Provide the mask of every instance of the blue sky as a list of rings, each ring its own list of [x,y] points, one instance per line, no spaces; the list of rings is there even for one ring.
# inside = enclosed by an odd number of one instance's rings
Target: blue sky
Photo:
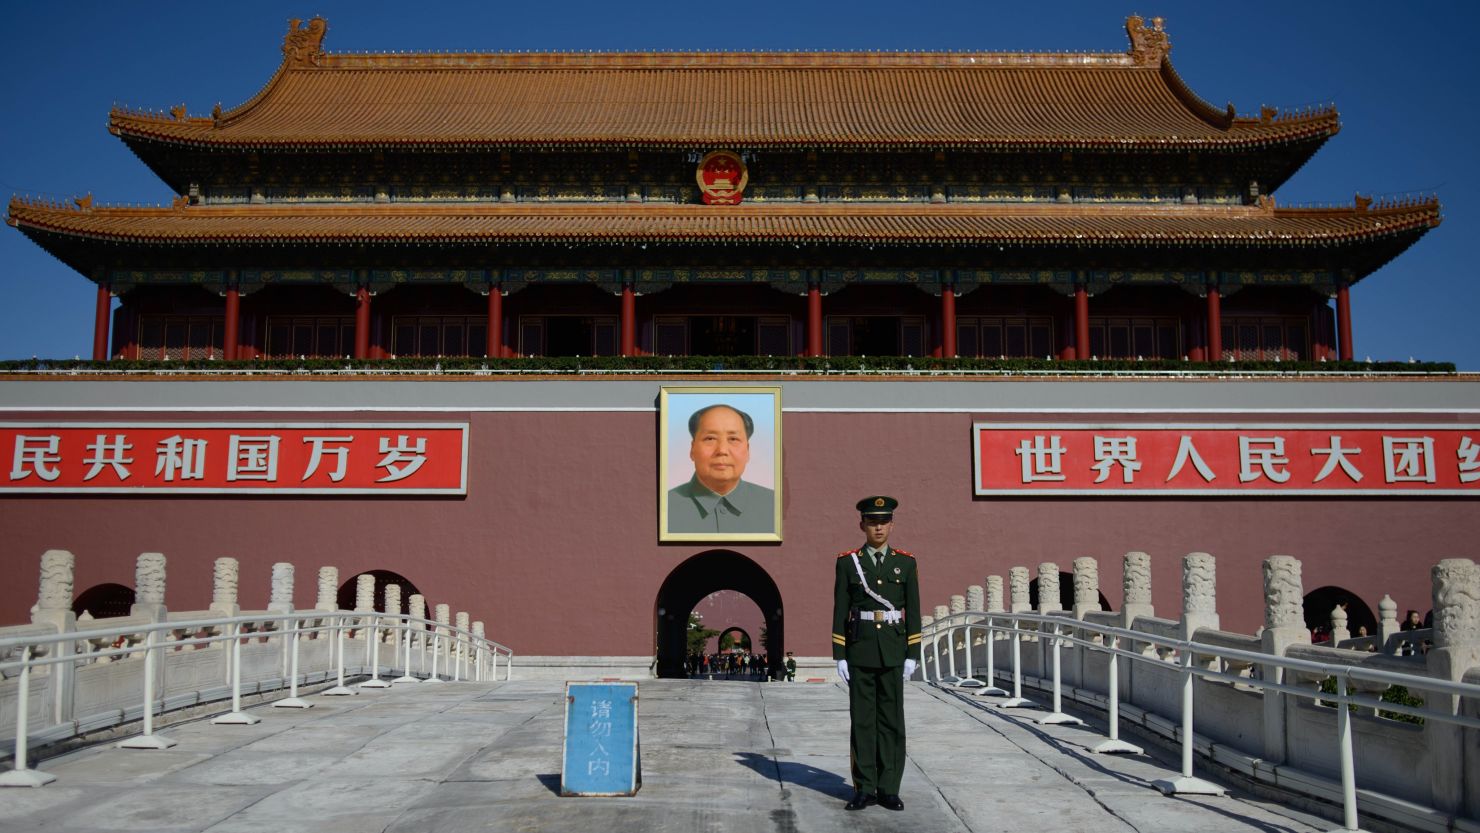
[[[1165,16],[1175,66],[1196,93],[1217,105],[1231,100],[1241,113],[1256,113],[1261,104],[1291,107],[1334,100],[1344,127],[1276,196],[1280,203],[1350,203],[1354,194],[1438,193],[1444,207],[1444,225],[1352,290],[1357,358],[1451,360],[1466,370],[1480,370],[1480,330],[1470,320],[1480,308],[1480,285],[1472,249],[1477,236],[1477,119],[1472,88],[1480,76],[1470,43],[1480,26],[1480,5],[1469,3],[1290,2],[1030,3],[955,2],[743,3],[484,2],[411,4],[370,2],[126,3],[74,0],[68,3],[11,3],[4,8],[0,38],[8,61],[0,101],[0,192],[67,197],[91,192],[100,203],[167,202],[173,195],[105,127],[113,102],[162,110],[183,101],[193,114],[206,115],[217,100],[229,108],[252,96],[276,69],[287,18],[322,14],[330,24],[325,47],[332,51],[723,49],[959,49],[1001,51],[1124,51],[1126,14]],[[90,353],[93,285],[8,227],[0,232],[0,358],[68,357]]]

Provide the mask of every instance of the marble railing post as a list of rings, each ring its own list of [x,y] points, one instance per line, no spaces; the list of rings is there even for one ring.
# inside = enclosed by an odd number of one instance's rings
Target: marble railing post
[[[77,630],[77,620],[71,606],[74,592],[75,556],[68,550],[46,550],[40,560],[38,599],[31,611],[32,624],[51,626],[58,634]],[[47,673],[54,675],[53,718],[58,722],[72,719],[74,709],[74,685],[75,677],[71,664],[64,663],[51,666]],[[70,642],[56,643],[52,648],[58,656],[71,655],[74,645]]]
[[[1088,556],[1074,559],[1073,566],[1073,614],[1076,619],[1083,619],[1087,612],[1100,610],[1098,565],[1096,559]]]
[[[362,613],[374,612],[375,579],[373,575],[366,573],[356,576],[356,599],[354,611]]]
[[[1029,599],[1029,581],[1027,567],[1016,566],[1009,569],[1010,601],[1010,612],[1015,613],[1032,611]]]
[[[987,576],[986,583],[986,611],[993,613],[1005,611],[1004,603],[1003,582],[1002,577],[997,575]]]
[[[266,609],[270,612],[277,613],[291,613],[294,609],[294,565],[288,562],[277,562],[271,566],[271,582],[270,599]]]
[[[455,616],[455,625],[459,631],[455,636],[455,654],[454,680],[466,679],[467,675],[465,663],[469,656],[468,651],[469,647],[465,634],[470,628],[471,623],[469,614],[460,610]]]
[[[451,623],[451,617],[450,606],[446,604],[436,604],[434,618],[438,626],[437,632],[442,638],[440,643],[437,647],[437,653],[445,660],[449,652],[449,634],[448,627]],[[444,671],[446,670],[444,663]]]
[[[1072,612],[1075,619],[1083,620],[1088,612],[1100,610],[1098,562],[1094,557],[1080,557],[1073,560],[1073,607]],[[1072,673],[1072,680],[1075,685],[1083,686],[1087,684],[1085,669],[1088,651],[1076,645],[1068,645],[1071,654],[1070,669]],[[1088,637],[1088,632],[1083,632],[1082,636]]]
[[[160,553],[141,553],[136,560],[135,601],[131,608],[131,615],[148,617],[155,622],[165,621],[167,614],[165,602],[166,572],[166,557]]]
[[[1348,626],[1349,619],[1346,609],[1340,605],[1336,605],[1330,613],[1331,631],[1330,647],[1337,647],[1343,642],[1350,639],[1351,635]]]
[[[1197,630],[1202,628],[1219,629],[1219,619],[1216,609],[1216,563],[1214,557],[1206,553],[1195,552],[1185,556],[1183,560],[1182,587],[1182,614],[1180,622],[1180,638],[1193,641]]]
[[[985,597],[984,588],[980,585],[969,585],[966,594],[966,605],[968,610],[975,611],[985,610]],[[968,653],[973,644],[982,644],[984,633],[979,630],[973,630],[968,639]],[[967,617],[974,622],[981,621],[979,617]]]
[[[239,564],[236,558],[229,557],[216,558],[213,564],[213,582],[212,601],[209,609],[223,616],[237,616],[240,612],[238,591],[239,587]]]
[[[958,594],[952,594],[949,600],[949,609],[952,614],[964,613],[966,609],[966,599],[964,595]]]
[[[1390,639],[1400,632],[1400,624],[1397,617],[1397,605],[1390,595],[1385,595],[1379,602],[1379,621],[1377,635],[1379,641],[1378,652],[1386,651]],[[1395,649],[1394,654],[1399,653]]]
[[[402,590],[400,585],[392,583],[387,585],[384,589],[384,612],[390,614],[399,614],[403,613],[401,596]],[[404,632],[401,628],[404,622],[397,620],[382,620],[385,627],[381,635],[381,641],[392,646],[399,645]],[[398,652],[392,656],[399,657]]]
[[[1151,589],[1150,558],[1145,552],[1133,551],[1125,554],[1123,560],[1123,596],[1120,627],[1127,629],[1131,629],[1136,618],[1154,616]]]
[[[315,609],[323,611],[333,611],[338,609],[338,568],[331,566],[324,566],[318,569],[317,580],[317,594]]]
[[[1453,682],[1461,681],[1467,671],[1480,665],[1480,565],[1469,559],[1444,559],[1432,569],[1433,645],[1424,657],[1429,676]],[[1473,818],[1480,816],[1480,790],[1466,789],[1480,779],[1472,769],[1480,764],[1473,753],[1480,731],[1429,719],[1424,726],[1425,743],[1430,768],[1429,783],[1433,785],[1433,804],[1440,812]],[[1461,705],[1459,697],[1425,692],[1426,707],[1458,714]]]
[[[1060,578],[1058,566],[1052,562],[1043,562],[1038,565],[1038,605],[1037,612],[1045,614],[1062,610],[1060,591]]]
[[[409,598],[409,607],[408,614],[415,619],[426,619],[426,608],[424,594],[412,594]],[[423,661],[425,657],[424,646],[424,639],[425,633],[424,626],[420,622],[412,623],[412,637],[418,647],[422,648],[421,657]]]
[[[475,646],[474,665],[472,679],[476,681],[487,679],[491,681],[492,679],[489,675],[489,657],[481,641]],[[485,623],[480,620],[476,620],[471,623],[471,632],[480,639],[486,638]]]
[[[1304,621],[1303,602],[1302,563],[1297,559],[1284,555],[1274,555],[1263,561],[1264,626],[1260,635],[1262,652],[1274,656],[1283,656],[1292,645],[1310,644],[1310,637]],[[1290,702],[1280,691],[1262,690],[1262,739],[1264,758],[1276,765],[1288,761],[1287,714]],[[1276,666],[1264,665],[1258,670],[1262,679],[1277,683],[1284,682],[1283,670]]]

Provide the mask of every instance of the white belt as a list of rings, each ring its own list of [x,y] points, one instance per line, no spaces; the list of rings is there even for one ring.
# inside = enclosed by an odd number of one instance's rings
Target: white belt
[[[897,623],[902,622],[904,610],[876,611],[865,611],[859,610],[854,612],[858,619],[864,621],[881,621],[887,623]]]

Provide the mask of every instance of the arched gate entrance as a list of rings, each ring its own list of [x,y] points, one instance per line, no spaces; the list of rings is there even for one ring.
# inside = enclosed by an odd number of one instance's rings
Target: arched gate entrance
[[[762,611],[766,626],[768,670],[772,677],[779,671],[785,653],[781,595],[778,588],[766,571],[749,558],[729,550],[712,550],[695,555],[674,568],[662,584],[654,604],[657,668],[658,677],[683,678],[688,614],[706,596],[719,590],[733,590],[750,598]]]

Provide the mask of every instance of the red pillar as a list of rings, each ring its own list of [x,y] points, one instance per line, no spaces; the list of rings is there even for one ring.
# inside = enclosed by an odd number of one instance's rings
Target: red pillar
[[[807,296],[807,342],[806,355],[810,357],[820,357],[824,355],[823,342],[823,317],[820,287],[813,285],[808,287]]]
[[[1222,331],[1221,326],[1221,299],[1217,287],[1209,287],[1207,294],[1207,336],[1206,340],[1208,347],[1207,361],[1213,362],[1222,361],[1223,351],[1221,340]]]
[[[1075,290],[1075,326],[1077,359],[1086,360],[1090,358],[1088,297],[1087,290],[1084,286],[1077,286]]]
[[[941,302],[942,354],[943,358],[953,358],[957,356],[957,327],[955,307],[955,296],[954,283],[947,283],[942,286]]]
[[[485,355],[490,358],[502,358],[502,320],[503,316],[501,283],[494,283],[489,286],[487,305],[486,348]]]
[[[224,319],[223,348],[223,359],[228,360],[236,360],[239,356],[239,340],[240,300],[239,289],[235,286],[229,286],[226,290],[226,297]]]
[[[637,356],[637,293],[632,291],[632,284],[622,284],[622,356]]]
[[[1343,283],[1338,286],[1336,311],[1337,317],[1339,349],[1339,360],[1344,361],[1354,361],[1354,351],[1349,293],[1349,286]]]
[[[100,281],[97,289],[96,300],[93,351],[93,361],[106,361],[109,357],[109,327],[111,315],[111,293],[109,284]]]
[[[357,289],[356,296],[357,305],[356,310],[355,327],[354,358],[359,359],[369,358],[371,298],[368,288],[362,286]]]

